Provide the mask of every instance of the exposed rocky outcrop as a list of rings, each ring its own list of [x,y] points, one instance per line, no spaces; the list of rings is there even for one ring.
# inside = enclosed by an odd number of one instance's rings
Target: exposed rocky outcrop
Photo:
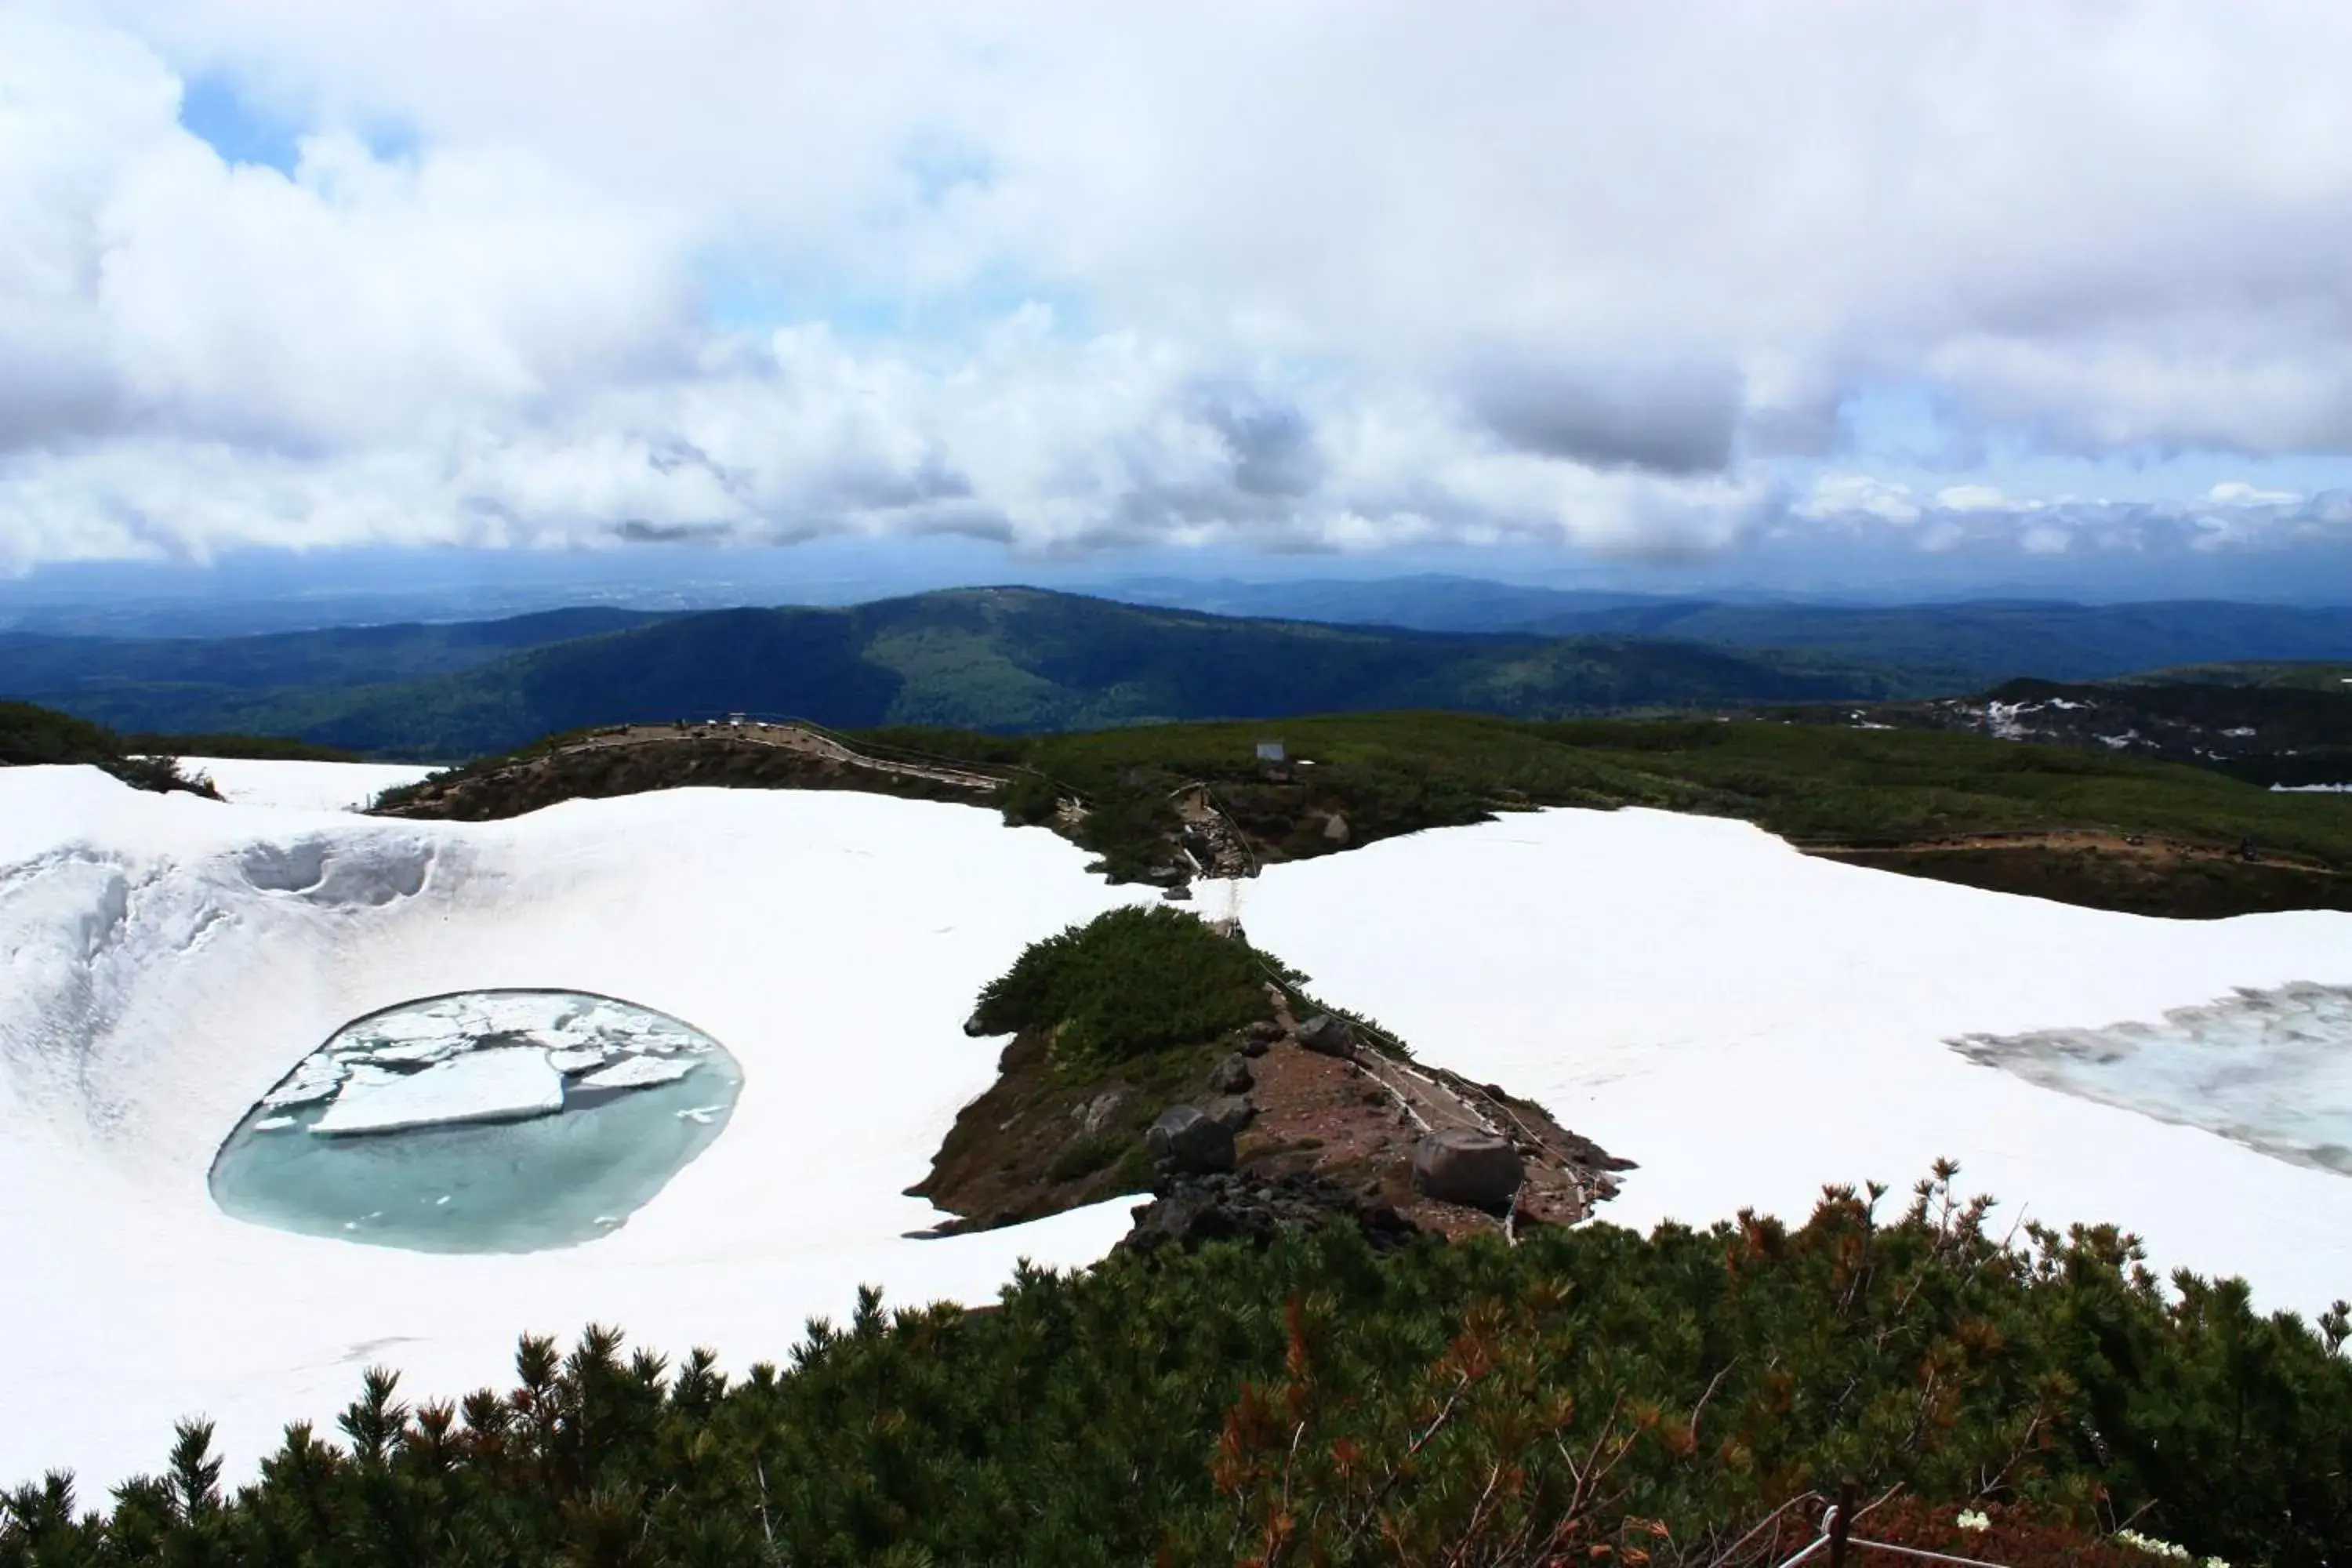
[[[1336,1222],[1356,1225],[1377,1250],[1392,1250],[1418,1234],[1418,1228],[1384,1200],[1351,1190],[1328,1177],[1308,1172],[1268,1177],[1244,1173],[1171,1176],[1155,1185],[1153,1201],[1134,1209],[1135,1226],[1118,1246],[1126,1249],[1149,1253],[1171,1246],[1188,1247],[1215,1240],[1245,1239],[1264,1243],[1286,1229],[1312,1230]]]

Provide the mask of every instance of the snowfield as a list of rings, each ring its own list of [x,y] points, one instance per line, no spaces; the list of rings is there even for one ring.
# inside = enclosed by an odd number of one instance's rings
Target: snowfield
[[[845,1315],[864,1280],[901,1302],[992,1300],[1020,1257],[1061,1267],[1093,1261],[1127,1226],[1118,1202],[1018,1229],[933,1242],[903,1238],[943,1216],[901,1191],[919,1178],[958,1110],[993,1079],[995,1046],[961,1034],[976,992],[1035,937],[1136,897],[1082,875],[1083,855],[1043,830],[1007,830],[991,812],[844,793],[679,792],[570,805],[498,825],[412,824],[135,793],[89,769],[0,768],[0,1334],[17,1349],[0,1377],[0,1487],[68,1465],[95,1489],[163,1463],[175,1418],[213,1416],[233,1476],[247,1474],[290,1419],[331,1426],[369,1363],[396,1367],[413,1397],[506,1384],[518,1332],[572,1333],[594,1320],[673,1354],[708,1343],[731,1370],[786,1354],[811,1314]],[[514,1255],[430,1255],[299,1236],[232,1220],[213,1205],[205,1178],[219,1142],[289,1069],[353,1017],[421,996],[514,985],[598,992],[672,1015],[719,1040],[745,1078],[729,1128],[622,1227],[576,1249]]]
[[[2315,1313],[2352,1292],[2352,1178],[2273,1158],[2200,1129],[2068,1095],[1969,1059],[1948,1043],[1965,1037],[2105,1026],[2230,997],[2235,988],[2352,983],[2352,915],[2319,911],[2181,922],[2105,912],[1892,875],[1808,857],[1742,823],[1648,812],[1552,811],[1381,843],[1341,856],[1271,868],[1238,894],[1249,937],[1312,975],[1317,992],[1380,1020],[1429,1060],[1542,1101],[1564,1125],[1640,1163],[1601,1217],[1641,1229],[1669,1218],[1701,1226],[1748,1207],[1801,1220],[1828,1183],[1887,1182],[1895,1206],[1941,1155],[1961,1162],[1960,1188],[2000,1197],[2005,1220],[2111,1221],[2143,1237],[2156,1266],[2247,1277],[2262,1307]]]
[[[1041,829],[1008,830],[986,811],[842,793],[686,791],[562,805],[510,823],[381,822],[325,810],[138,795],[88,769],[0,769],[0,1332],[15,1349],[0,1376],[0,1486],[71,1465],[92,1489],[161,1465],[175,1417],[215,1416],[233,1474],[246,1474],[292,1418],[331,1429],[367,1364],[396,1366],[411,1398],[504,1384],[515,1335],[608,1321],[665,1352],[709,1344],[731,1370],[785,1354],[811,1313],[843,1314],[862,1280],[902,1301],[992,1297],[1019,1256],[1066,1267],[1097,1258],[1128,1224],[1124,1202],[979,1237],[905,1240],[939,1216],[907,1196],[960,1106],[990,1082],[996,1050],[960,1033],[975,992],[1031,941],[1140,895],[1086,877],[1083,854]],[[1940,1154],[1963,1161],[1964,1181],[2042,1220],[2113,1219],[2146,1234],[2159,1261],[2250,1276],[2263,1305],[2311,1311],[2352,1290],[2352,1183],[2189,1128],[2060,1093],[1965,1059],[1947,1040],[2149,1019],[2250,986],[2352,983],[2352,917],[2322,913],[2181,924],[2076,910],[1811,860],[1745,825],[1652,814],[1558,811],[1278,867],[1234,892],[1252,939],[1313,974],[1318,992],[1383,1019],[1429,1059],[1542,1100],[1569,1125],[1639,1163],[1608,1219],[1704,1223],[1753,1205],[1801,1219],[1824,1183],[1885,1179],[1901,1194]],[[506,986],[583,990],[671,1014],[727,1047],[745,1078],[730,1127],[622,1227],[578,1248],[522,1255],[425,1255],[280,1233],[227,1218],[211,1204],[205,1175],[219,1142],[288,1070],[352,1018],[421,996]],[[300,799],[362,799],[377,784],[329,788],[305,774]],[[294,796],[258,770],[333,765],[251,763],[253,799]]]
[[[420,781],[438,769],[426,765],[184,757],[179,759],[184,774],[209,776],[220,796],[230,804],[291,806],[328,810],[357,811],[365,808],[382,791]]]

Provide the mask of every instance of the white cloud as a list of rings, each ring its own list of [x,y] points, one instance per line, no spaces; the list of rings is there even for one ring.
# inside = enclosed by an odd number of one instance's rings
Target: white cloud
[[[1943,488],[1935,494],[1935,503],[1940,510],[1958,513],[1984,512],[2007,512],[2029,509],[2032,503],[2014,501],[1998,487],[1983,484],[1965,484]]]
[[[1923,550],[2059,511],[2075,550],[2175,515],[2012,499],[1994,474],[1913,488],[1870,477],[1870,452],[1835,453],[1841,404],[1869,387],[1916,386],[1967,438],[2133,459],[2183,447],[2352,458],[2352,111],[2333,63],[2352,54],[2352,10],[2322,3],[2250,8],[1917,5],[1861,13],[1727,5],[1664,10],[1522,0],[1447,10],[1389,0],[1200,7],[1006,5],[578,7],[548,0],[117,0],[93,11],[0,4],[0,560],[378,539],[491,542],[957,529],[1055,551],[1149,537],[1352,550],[1441,540],[1547,539],[1633,555],[1723,551],[1770,523],[1906,528]],[[180,80],[201,70],[310,131],[292,172],[225,163],[176,121]],[[2324,501],[2224,485],[2200,498],[2264,540],[2331,526]],[[745,280],[785,331],[750,338],[710,324],[708,279]],[[1789,505],[1775,477],[1792,455],[1832,464]],[[400,125],[415,151],[379,156],[361,132]],[[951,324],[877,337],[873,319]]]
[[[2214,504],[2227,506],[2292,506],[2304,499],[2295,491],[2264,489],[2242,481],[2225,481],[2213,485],[2204,498]]]
[[[1903,528],[1918,521],[1924,510],[1907,485],[1854,474],[1826,474],[1817,478],[1809,495],[1791,509],[1793,515],[1808,521],[1867,519]]]

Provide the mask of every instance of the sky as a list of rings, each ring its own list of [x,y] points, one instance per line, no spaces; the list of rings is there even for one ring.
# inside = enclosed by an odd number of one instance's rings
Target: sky
[[[1344,0],[831,5],[716,0],[0,0],[0,579],[131,563],[172,569],[296,550],[318,570],[373,581],[402,559],[675,561],[694,546],[768,576],[850,551],[911,579],[1177,569],[1234,574],[1444,569],[1471,575],[1917,593],[2045,583],[2088,594],[2206,591],[2352,599],[2352,5],[2313,4],[1612,4]]]

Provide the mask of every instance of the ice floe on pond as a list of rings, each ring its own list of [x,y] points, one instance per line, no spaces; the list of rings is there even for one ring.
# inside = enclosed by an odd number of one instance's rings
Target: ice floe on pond
[[[366,1132],[478,1121],[508,1121],[562,1110],[566,1103],[564,1078],[582,1074],[583,1089],[620,1089],[675,1082],[695,1070],[699,1057],[726,1054],[711,1039],[682,1023],[610,998],[563,992],[505,991],[467,994],[404,1005],[347,1025],[260,1101],[261,1110],[330,1100],[310,1130],[321,1134]]]
[[[716,1041],[680,1021],[611,998],[575,993],[509,991],[440,997],[384,1010],[348,1024],[306,1058],[236,1127],[214,1161],[208,1184],[225,1213],[294,1232],[431,1252],[521,1252],[579,1245],[622,1225],[719,1136],[743,1081],[734,1058]]]
[[[355,1067],[347,1071],[331,1102],[309,1129],[316,1134],[356,1134],[478,1121],[507,1121],[560,1111],[563,1107],[562,1076],[548,1063],[546,1051],[513,1047],[498,1047],[451,1056],[404,1072],[379,1067]]]
[[[2227,999],[2168,1011],[2158,1023],[2128,1022],[2098,1027],[2042,1030],[2011,1036],[1970,1035],[1951,1042],[1969,1059],[2006,1070],[2043,1087],[2210,1131],[2281,1159],[2352,1176],[2352,987],[2301,984],[2267,991],[2242,989]]]

